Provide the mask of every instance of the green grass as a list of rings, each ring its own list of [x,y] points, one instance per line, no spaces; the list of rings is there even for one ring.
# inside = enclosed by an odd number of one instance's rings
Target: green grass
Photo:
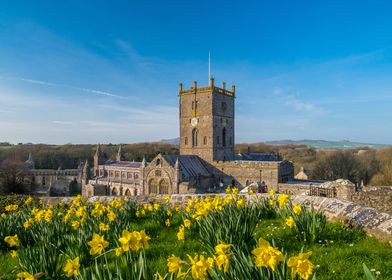
[[[381,242],[373,237],[366,236],[363,232],[355,229],[347,229],[340,223],[328,223],[325,236],[315,244],[304,244],[294,238],[291,230],[283,225],[281,220],[266,220],[259,223],[255,236],[257,238],[262,237],[270,242],[273,240],[277,247],[285,249],[289,256],[296,255],[302,247],[304,252],[312,251],[311,260],[316,266],[317,279],[325,280],[348,279],[366,279],[362,267],[362,263],[365,263],[369,269],[374,269],[381,273],[376,279],[392,279],[392,248],[385,242]]]

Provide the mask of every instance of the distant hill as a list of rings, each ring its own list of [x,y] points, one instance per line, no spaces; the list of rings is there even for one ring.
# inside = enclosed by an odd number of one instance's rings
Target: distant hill
[[[315,140],[310,140],[304,139],[306,140],[284,140],[270,141],[266,141],[265,144],[274,145],[305,145],[310,146],[317,149],[350,149],[362,147],[376,148],[380,148],[388,145],[380,144],[362,143],[356,142],[352,142],[347,140],[337,141]]]
[[[312,147],[316,149],[350,149],[363,147],[376,148],[382,148],[388,145],[382,144],[375,144],[367,143],[353,142],[346,140],[337,141],[315,140],[311,140],[305,139],[303,140],[283,140],[267,141],[263,144],[272,145],[304,145]],[[179,145],[179,138],[175,138],[171,139],[164,139],[158,142],[160,143],[175,145]]]
[[[158,142],[164,144],[179,145],[179,138],[175,138],[171,139],[163,139]]]

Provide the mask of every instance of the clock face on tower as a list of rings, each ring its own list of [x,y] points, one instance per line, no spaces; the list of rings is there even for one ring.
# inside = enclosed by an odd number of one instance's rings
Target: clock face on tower
[[[191,124],[194,128],[198,123],[198,119],[194,117],[194,118],[191,119]]]

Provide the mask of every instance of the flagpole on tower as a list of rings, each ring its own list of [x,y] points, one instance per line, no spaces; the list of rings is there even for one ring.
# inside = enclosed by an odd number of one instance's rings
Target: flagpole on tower
[[[211,68],[210,64],[211,66],[210,52],[208,54],[208,76],[209,74],[208,81],[209,81],[211,77]]]

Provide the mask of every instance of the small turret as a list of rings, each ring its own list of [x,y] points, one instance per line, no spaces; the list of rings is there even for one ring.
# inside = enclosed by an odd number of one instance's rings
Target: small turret
[[[120,143],[118,151],[116,158],[116,161],[124,161],[124,157],[122,153],[122,146]]]
[[[179,158],[177,157],[174,167],[177,171],[179,168]]]
[[[88,180],[89,180],[91,176],[90,171],[89,165],[87,160],[86,159],[84,166],[83,165],[82,176],[82,187],[86,186],[88,184]]]
[[[141,163],[142,167],[146,167],[147,165],[147,163],[145,157],[143,157],[142,164]]]
[[[30,151],[28,159],[25,163],[27,167],[27,168],[31,169],[35,169],[35,163],[31,152]]]
[[[101,150],[100,145],[101,144],[98,144],[96,150],[94,157],[94,176],[99,176],[98,172],[99,168],[99,164],[100,165],[104,164],[105,160],[105,158]]]

